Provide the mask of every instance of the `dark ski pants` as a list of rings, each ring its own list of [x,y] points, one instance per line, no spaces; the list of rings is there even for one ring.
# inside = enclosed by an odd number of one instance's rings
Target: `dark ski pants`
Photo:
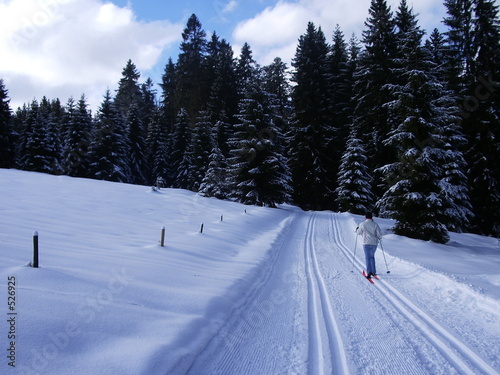
[[[377,245],[369,245],[365,244],[364,246],[363,244],[365,254],[366,264],[366,272],[369,274],[376,274],[376,272],[375,257],[374,257],[377,247]]]

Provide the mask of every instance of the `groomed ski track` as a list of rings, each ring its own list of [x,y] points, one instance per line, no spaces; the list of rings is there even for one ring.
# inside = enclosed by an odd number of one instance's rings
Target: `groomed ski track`
[[[391,274],[385,274],[385,265],[381,253],[377,251],[377,265],[381,279],[372,284],[362,277],[363,251],[358,241],[355,259],[353,255],[355,239],[352,216],[327,212],[298,212],[272,246],[270,258],[262,267],[256,279],[217,334],[208,343],[205,349],[183,368],[177,368],[175,373],[233,375],[256,374],[309,374],[313,375],[334,374],[492,374],[498,374],[498,336],[481,331],[481,338],[454,329],[452,319],[430,310],[425,298],[432,298],[431,292],[415,289],[415,281],[420,275],[399,275],[393,270]],[[471,332],[478,330],[471,322]],[[492,340],[485,347],[484,341]]]

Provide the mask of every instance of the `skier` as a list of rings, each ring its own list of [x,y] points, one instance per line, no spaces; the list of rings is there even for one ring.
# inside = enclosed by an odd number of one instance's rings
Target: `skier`
[[[357,234],[363,236],[363,246],[366,260],[367,276],[370,280],[372,276],[377,276],[376,269],[375,260],[374,256],[377,248],[378,243],[382,238],[382,233],[379,225],[374,222],[372,213],[368,212],[365,216],[365,221],[360,224],[356,230]]]

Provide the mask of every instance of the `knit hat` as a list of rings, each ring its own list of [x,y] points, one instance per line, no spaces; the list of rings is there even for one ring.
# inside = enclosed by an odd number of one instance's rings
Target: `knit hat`
[[[366,219],[372,219],[373,217],[372,213],[371,212],[367,212],[365,216]]]

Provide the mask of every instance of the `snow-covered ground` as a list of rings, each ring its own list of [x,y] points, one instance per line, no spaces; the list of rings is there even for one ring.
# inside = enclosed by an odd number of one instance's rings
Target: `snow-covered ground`
[[[166,189],[156,192],[146,187],[0,169],[0,346],[3,350],[0,374],[365,374],[499,374],[500,368],[500,245],[497,239],[467,234],[452,234],[450,244],[442,245],[399,237],[390,232],[391,221],[376,219],[384,230],[384,253],[377,251],[376,260],[381,279],[371,286],[360,274],[363,264],[362,249],[353,231],[363,217],[329,212],[304,212],[290,205],[272,209],[245,206],[231,202],[203,198],[189,191]],[[31,268],[33,232],[39,231],[40,269]],[[165,247],[159,246],[161,227],[166,226]]]

